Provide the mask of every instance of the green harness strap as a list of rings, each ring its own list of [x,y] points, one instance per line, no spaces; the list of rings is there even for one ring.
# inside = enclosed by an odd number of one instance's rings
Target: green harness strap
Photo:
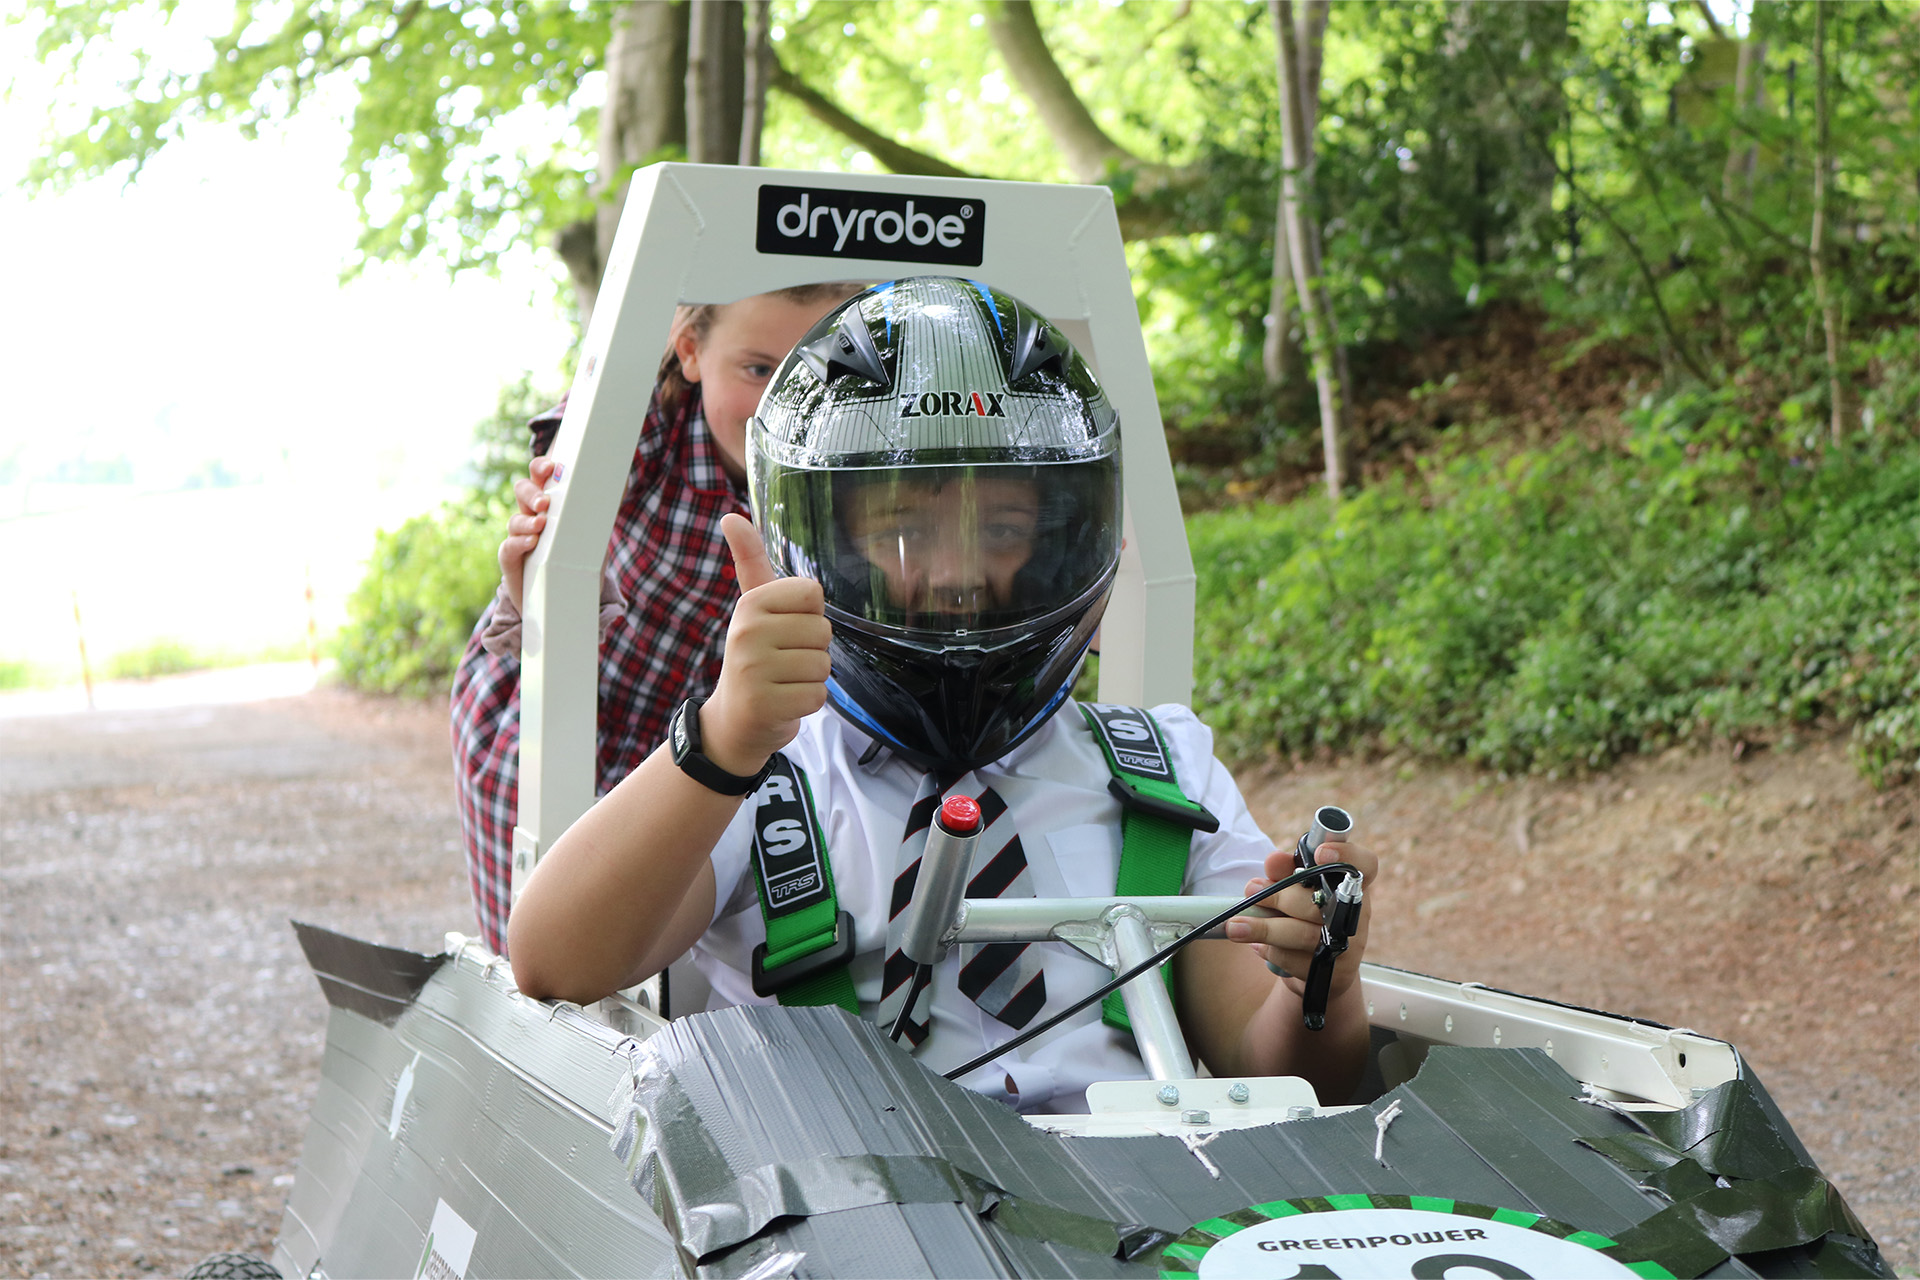
[[[752,976],[755,993],[776,996],[783,1006],[837,1004],[857,1015],[860,1010],[847,965],[853,954],[853,921],[838,905],[822,831],[805,771],[778,753],[755,798],[752,864],[768,940],[753,952]],[[1104,704],[1080,704],[1112,774],[1108,789],[1123,806],[1122,848],[1115,889],[1119,896],[1173,896],[1182,892],[1193,831],[1217,831],[1218,819],[1180,790],[1163,735],[1151,715],[1142,709]],[[1131,1032],[1120,992],[1103,1001],[1102,1021]],[[1171,972],[1163,965],[1161,973],[1171,992]]]
[[[854,929],[851,916],[839,908],[817,811],[804,771],[777,752],[771,769],[754,795],[752,862],[767,939],[753,951],[751,970],[755,993],[776,996],[783,1006],[838,1005],[857,1016],[860,1008],[846,963],[853,955]]]
[[[1187,798],[1178,785],[1170,754],[1157,722],[1144,709],[1106,704],[1080,704],[1080,709],[1101,748],[1112,775],[1108,788],[1124,807],[1121,856],[1116,881],[1117,896],[1170,896],[1181,894],[1194,831],[1217,831],[1219,821],[1203,806]],[[1114,991],[1102,1003],[1102,1022],[1131,1032],[1121,991]],[[1159,970],[1172,993],[1172,976],[1168,965]]]

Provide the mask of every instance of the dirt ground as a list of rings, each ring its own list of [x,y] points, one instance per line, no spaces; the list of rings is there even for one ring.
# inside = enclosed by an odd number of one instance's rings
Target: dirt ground
[[[285,922],[294,916],[390,943],[434,951],[446,930],[471,930],[441,706],[385,702],[324,690],[280,701],[30,716],[0,713],[0,1271],[21,1276],[177,1275],[214,1250],[269,1251],[295,1165],[323,1043],[325,1005]],[[1831,1177],[1904,1275],[1920,1272],[1920,788],[1872,794],[1833,743],[1786,754],[1674,755],[1583,782],[1512,782],[1377,763],[1253,771],[1242,778],[1268,830],[1289,839],[1317,803],[1346,804],[1383,860],[1371,956],[1384,962],[1691,1027],[1738,1043]]]

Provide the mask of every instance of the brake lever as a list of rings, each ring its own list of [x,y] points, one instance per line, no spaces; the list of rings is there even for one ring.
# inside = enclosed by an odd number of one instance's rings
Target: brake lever
[[[1349,941],[1356,930],[1363,899],[1360,873],[1341,878],[1334,892],[1332,906],[1323,919],[1322,938],[1314,953],[1302,998],[1304,1023],[1308,1030],[1317,1031],[1324,1028],[1331,981],[1339,958],[1347,949]]]
[[[1323,910],[1321,941],[1316,947],[1302,994],[1303,1020],[1307,1030],[1323,1030],[1333,971],[1357,927],[1362,900],[1361,876],[1357,875],[1328,874],[1314,890],[1315,903]],[[1324,842],[1345,840],[1353,830],[1353,819],[1345,809],[1331,805],[1317,808],[1311,825],[1295,845],[1295,862],[1301,870],[1313,870],[1318,849]],[[1282,972],[1269,961],[1270,971]]]

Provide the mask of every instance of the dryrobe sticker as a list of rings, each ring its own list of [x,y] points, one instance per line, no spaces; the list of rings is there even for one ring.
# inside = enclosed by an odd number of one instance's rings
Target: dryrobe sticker
[[[420,1262],[413,1280],[464,1280],[478,1234],[442,1200],[436,1202],[436,1207]]]
[[[775,754],[773,766],[755,794],[756,806],[753,815],[753,856],[757,859],[770,910],[782,915],[832,898],[815,832],[811,796],[798,769],[782,755]]]
[[[762,253],[931,263],[953,266],[979,266],[983,259],[985,202],[980,199],[886,193],[840,189],[817,189],[764,185],[759,190],[756,248]]]
[[[1657,1263],[1622,1255],[1622,1248],[1605,1236],[1569,1227],[1536,1214],[1430,1197],[1387,1195],[1338,1195],[1267,1203],[1202,1222],[1162,1249],[1160,1276],[1220,1280],[1577,1280],[1611,1277],[1671,1278],[1672,1273]]]
[[[1133,774],[1172,783],[1174,776],[1157,736],[1145,712],[1136,708],[1104,704],[1083,704],[1094,720],[1107,745],[1123,770]]]

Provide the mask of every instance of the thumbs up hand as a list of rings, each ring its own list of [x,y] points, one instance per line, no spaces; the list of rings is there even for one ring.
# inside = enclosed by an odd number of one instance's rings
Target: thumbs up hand
[[[722,518],[721,527],[733,556],[741,595],[730,623],[719,684],[701,712],[701,733],[706,754],[719,768],[749,776],[796,736],[800,720],[825,705],[831,634],[820,585],[811,579],[778,576],[770,562],[762,538],[751,522],[736,513]]]

